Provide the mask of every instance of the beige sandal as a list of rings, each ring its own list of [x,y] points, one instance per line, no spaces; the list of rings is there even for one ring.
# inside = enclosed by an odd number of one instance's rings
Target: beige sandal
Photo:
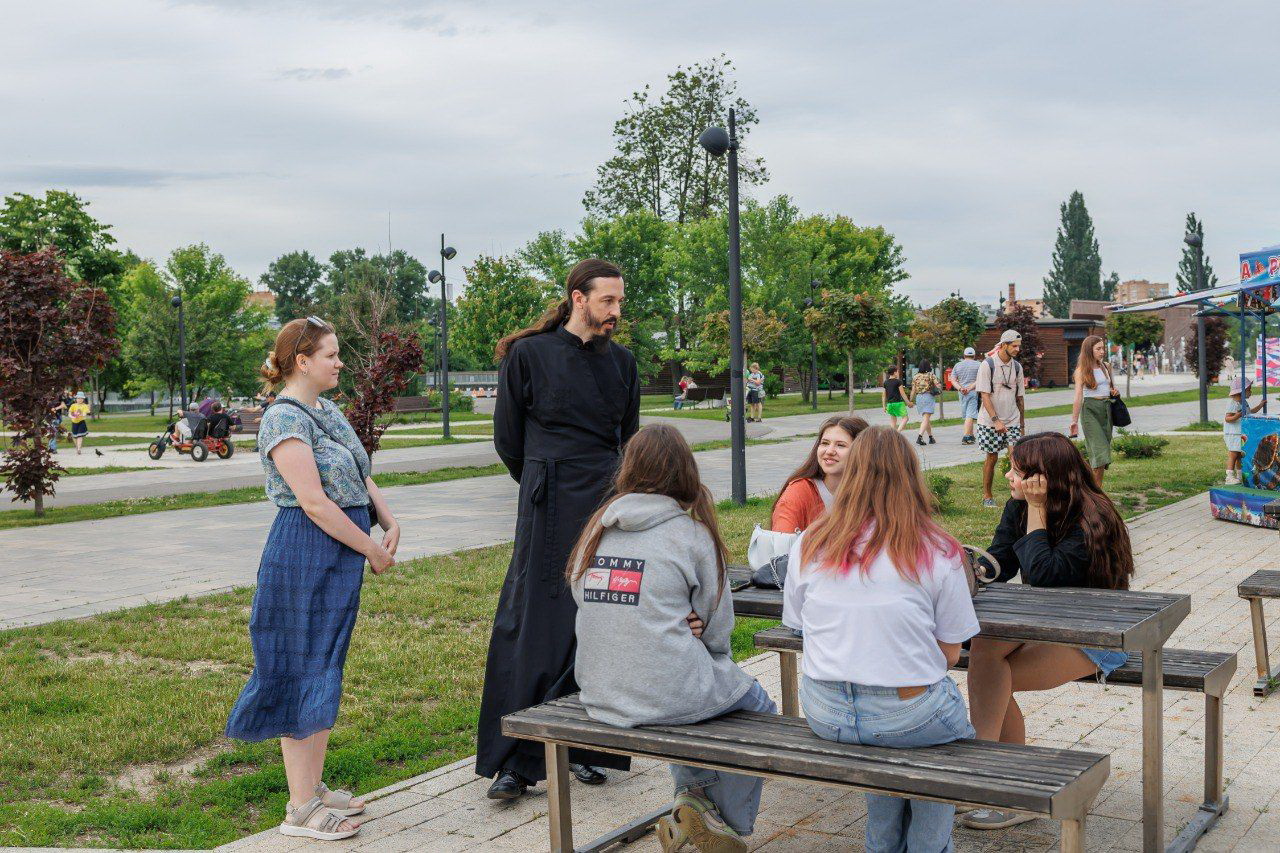
[[[279,827],[280,833],[287,836],[329,841],[347,839],[359,833],[359,826],[351,823],[344,818],[325,808],[319,797],[315,797],[302,806],[295,808],[291,805],[286,805],[286,819]],[[355,828],[342,829],[342,824],[349,824]]]
[[[352,807],[352,802],[355,798],[352,793],[344,790],[330,790],[322,780],[315,787],[314,793],[330,811],[338,815],[346,817],[357,815],[365,811],[366,805],[362,804],[357,807]]]

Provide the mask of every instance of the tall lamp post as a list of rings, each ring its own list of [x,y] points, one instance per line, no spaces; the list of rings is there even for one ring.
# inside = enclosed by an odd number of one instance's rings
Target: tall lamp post
[[[445,236],[442,232],[440,254],[441,259],[440,270],[432,270],[428,276],[430,283],[439,283],[441,291],[439,322],[440,357],[441,379],[443,437],[447,439],[451,438],[450,427],[450,395],[448,369],[448,340],[447,309],[448,301],[446,277],[444,273],[446,261],[456,257],[456,249],[445,244]]]
[[[818,408],[818,381],[816,351],[816,333],[811,330],[811,370],[810,385],[812,410],[816,412]],[[810,281],[811,295],[804,303],[806,308],[812,308],[817,307],[817,294],[822,282],[815,279]]]
[[[732,500],[739,505],[746,504],[745,420],[743,374],[742,319],[740,268],[740,233],[738,187],[738,144],[734,109],[730,109],[728,115],[728,132],[717,126],[707,128],[699,137],[699,144],[713,157],[728,155],[728,211],[730,358]]]
[[[171,304],[178,309],[179,350],[181,390],[180,391],[181,408],[184,414],[188,406],[187,389],[187,382],[185,358],[185,324],[183,306],[183,300],[181,295],[174,295],[171,300]]]
[[[1198,365],[1200,422],[1207,425],[1208,419],[1208,389],[1206,349],[1206,335],[1205,320],[1202,310],[1196,314],[1197,334],[1197,353]],[[1204,290],[1203,239],[1198,233],[1190,232],[1184,236],[1184,242],[1194,250],[1196,285],[1198,290]],[[1242,327],[1241,334],[1243,340],[1244,331]]]

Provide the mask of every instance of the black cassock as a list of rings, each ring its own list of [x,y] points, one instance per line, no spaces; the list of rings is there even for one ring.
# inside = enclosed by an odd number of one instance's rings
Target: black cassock
[[[563,576],[570,553],[586,521],[606,496],[623,445],[638,430],[640,389],[635,359],[627,349],[611,342],[589,345],[562,327],[516,341],[502,363],[494,422],[495,444],[498,454],[520,486],[514,551],[499,599],[488,655],[478,734],[476,773],[487,778],[507,768],[535,782],[546,778],[543,744],[501,736],[500,717],[578,691],[573,675],[576,606]],[[628,768],[628,758],[573,750],[573,761],[618,769]]]

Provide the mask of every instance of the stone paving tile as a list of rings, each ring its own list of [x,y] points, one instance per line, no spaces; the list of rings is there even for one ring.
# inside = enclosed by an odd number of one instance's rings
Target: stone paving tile
[[[1247,606],[1235,596],[1235,584],[1254,567],[1280,564],[1280,539],[1275,533],[1211,520],[1203,495],[1146,515],[1130,523],[1138,565],[1135,589],[1182,590],[1193,596],[1192,615],[1169,641],[1172,646],[1237,652],[1240,661],[1223,709],[1227,740],[1223,756],[1231,808],[1199,845],[1199,851],[1280,851],[1280,696],[1264,701],[1252,697],[1253,653]],[[1110,752],[1113,769],[1085,824],[1089,851],[1141,851],[1141,707],[1139,691],[1129,687],[1071,684],[1052,692],[1020,696],[1033,743]],[[494,805],[483,797],[487,782],[476,778],[468,761],[387,788],[386,795],[411,804],[370,820],[353,849],[375,851],[546,850],[546,796],[541,785],[530,798],[511,806]],[[831,787],[767,781],[752,848],[767,853],[862,850],[865,809],[861,795]],[[1196,811],[1202,795],[1204,700],[1199,694],[1165,692],[1166,839],[1171,841]],[[597,789],[572,783],[575,838],[580,844],[633,817],[660,807],[671,798],[670,777],[664,765],[639,760],[628,774],[611,772],[612,783]],[[957,826],[954,848],[959,852],[1056,850],[1059,830],[1055,822],[1041,819],[1003,832],[981,833]],[[766,653],[743,664],[777,699],[780,685],[776,656]],[[234,850],[288,851],[296,848],[280,836],[266,833],[226,847]],[[651,834],[623,850],[651,851],[658,848]],[[1280,607],[1273,607],[1269,622],[1279,631]],[[956,680],[964,689],[964,673],[956,673]]]

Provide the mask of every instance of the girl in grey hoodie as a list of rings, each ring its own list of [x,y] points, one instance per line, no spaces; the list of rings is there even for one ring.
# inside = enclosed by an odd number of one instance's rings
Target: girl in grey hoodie
[[[578,606],[575,675],[584,707],[593,719],[619,726],[690,724],[739,710],[775,713],[777,708],[760,685],[733,662],[730,645],[734,616],[725,563],[727,551],[721,538],[710,493],[701,482],[693,455],[682,435],[672,427],[651,424],[638,432],[628,443],[615,480],[615,494],[588,522],[569,562],[568,579]],[[672,812],[658,822],[658,835],[665,853],[681,849],[690,842],[700,851],[745,851],[759,808],[762,779],[677,765],[671,766],[677,796]]]

